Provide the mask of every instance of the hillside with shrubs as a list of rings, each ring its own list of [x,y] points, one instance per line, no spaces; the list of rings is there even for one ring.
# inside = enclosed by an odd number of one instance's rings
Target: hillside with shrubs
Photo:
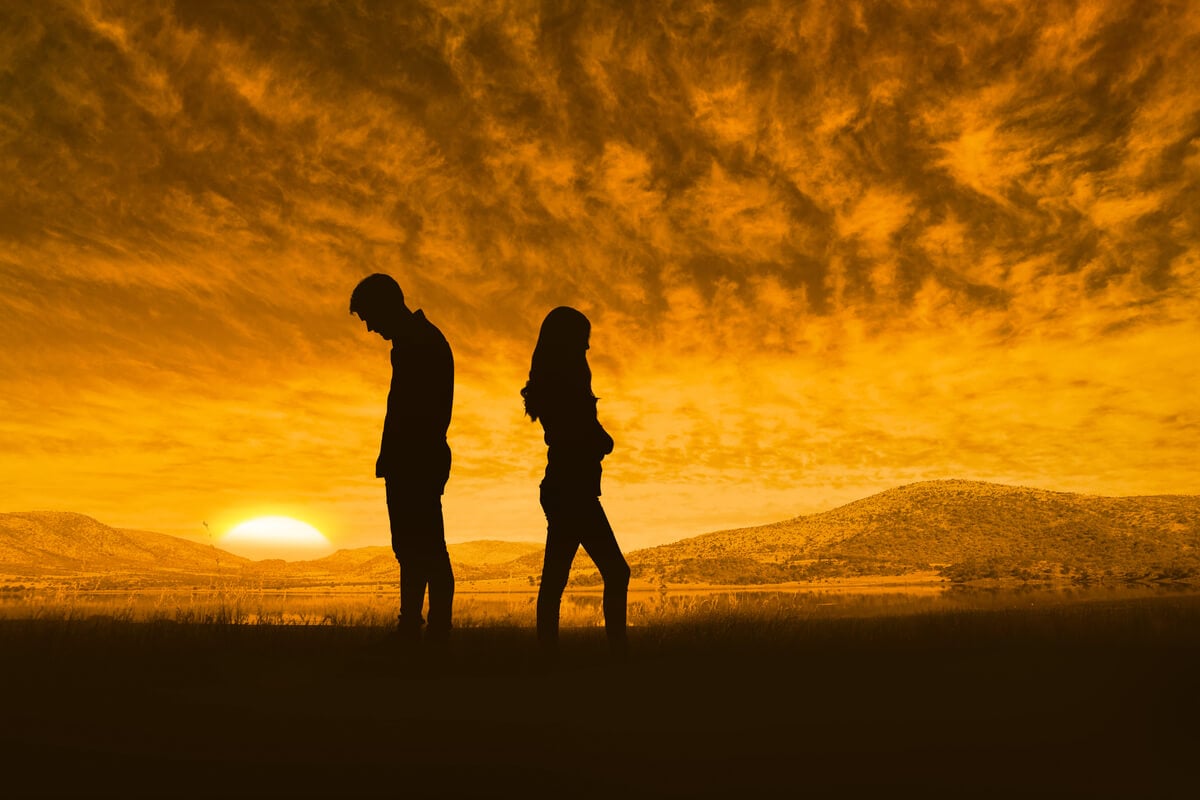
[[[889,490],[833,510],[758,527],[716,532],[629,554],[635,575],[668,583],[767,583],[867,576],[898,576],[932,571],[953,582],[992,580],[1052,581],[1144,581],[1185,580],[1200,576],[1200,496],[1102,497],[958,480],[917,483]]]
[[[636,580],[642,587],[693,584],[745,585],[875,578],[956,582],[1179,582],[1200,580],[1200,496],[1101,497],[960,480],[917,483],[892,489],[832,510],[762,526],[716,532],[626,554]],[[399,576],[391,548],[380,546],[343,550],[322,559],[292,562],[277,560],[251,561],[212,547],[161,534],[110,528],[78,513],[33,512],[0,516],[0,588],[69,583],[96,589],[240,584],[267,588],[392,586]],[[536,586],[542,563],[541,543],[480,541],[448,546],[459,587]],[[571,577],[574,586],[596,586],[602,580],[581,548]]]

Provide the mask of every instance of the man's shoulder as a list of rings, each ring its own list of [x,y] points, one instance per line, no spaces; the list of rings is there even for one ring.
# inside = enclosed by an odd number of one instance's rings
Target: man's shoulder
[[[449,349],[449,345],[448,341],[440,329],[425,316],[423,310],[418,310],[413,313],[420,324],[423,336],[429,343]]]

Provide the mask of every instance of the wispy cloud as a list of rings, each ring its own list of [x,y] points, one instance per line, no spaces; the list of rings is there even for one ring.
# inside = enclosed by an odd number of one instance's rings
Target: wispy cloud
[[[574,304],[592,317],[595,387],[619,447],[606,467],[606,499],[632,544],[813,510],[906,480],[953,475],[1108,493],[1194,490],[1200,320],[1200,97],[1191,74],[1200,54],[1200,14],[1188,5],[1112,3],[895,3],[587,4],[100,3],[79,1],[0,8],[0,408],[2,506],[73,506],[117,523],[178,528],[260,504],[307,508],[347,544],[378,538],[383,512],[370,471],[387,377],[386,349],[347,314],[347,292],[365,273],[388,270],[443,329],[455,348],[460,384],[452,434],[456,466],[446,503],[454,537],[539,535],[534,493],[543,448],[517,397],[540,320],[553,305]]]

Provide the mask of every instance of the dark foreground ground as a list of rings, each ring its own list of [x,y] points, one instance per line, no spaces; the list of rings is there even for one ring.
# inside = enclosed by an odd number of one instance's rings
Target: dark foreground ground
[[[7,621],[0,624],[0,796],[431,796],[880,796],[900,789],[934,796],[1169,796],[1194,790],[1200,770],[1200,598],[1187,596],[1111,603],[1095,602],[1034,609],[860,619],[788,620],[726,615],[634,630],[632,659],[622,666],[607,662],[599,630],[567,631],[561,665],[547,671],[534,660],[532,631],[494,628],[463,629],[445,656],[410,657],[387,641],[386,631],[371,628],[235,626],[87,621]]]

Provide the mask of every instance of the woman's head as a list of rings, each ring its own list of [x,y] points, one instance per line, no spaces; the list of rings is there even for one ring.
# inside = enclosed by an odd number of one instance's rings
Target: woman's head
[[[543,321],[532,358],[529,380],[521,393],[525,399],[526,413],[536,421],[548,403],[576,394],[582,394],[591,399],[590,373],[585,354],[589,347],[590,323],[584,314],[571,307],[561,306],[552,310]]]
[[[535,351],[535,360],[540,351],[544,357],[565,360],[582,355],[589,348],[590,323],[584,314],[573,308],[561,305],[549,312],[542,323]]]

